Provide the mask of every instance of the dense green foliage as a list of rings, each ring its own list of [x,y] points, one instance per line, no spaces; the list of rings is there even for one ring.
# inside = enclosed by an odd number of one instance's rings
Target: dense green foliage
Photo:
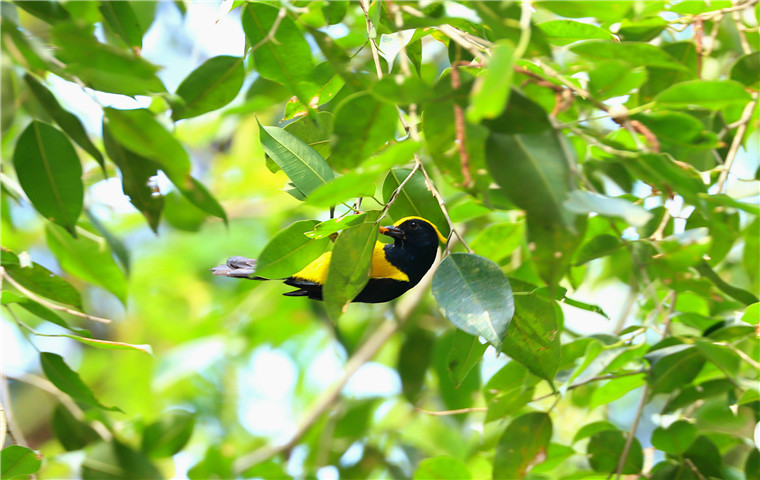
[[[760,62],[757,1],[418,2],[364,1],[224,2],[219,12],[177,2],[2,1],[2,290],[4,370],[2,477],[109,478],[609,478],[614,475],[658,479],[759,478],[760,322],[760,181],[757,108]],[[410,215],[429,218],[449,240],[434,273],[398,300],[384,306],[347,303],[367,283],[378,227]],[[282,279],[330,248],[334,251],[322,303],[282,296],[283,284],[213,277],[207,270],[232,255],[259,256],[259,275]],[[240,42],[212,55],[211,41],[237,31]],[[202,36],[180,30],[191,23],[209,27]]]

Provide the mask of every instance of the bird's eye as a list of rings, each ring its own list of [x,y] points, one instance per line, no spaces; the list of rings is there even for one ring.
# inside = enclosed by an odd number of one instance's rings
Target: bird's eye
[[[419,228],[419,224],[417,222],[413,221],[414,222],[410,222],[409,227],[411,230],[415,230]]]

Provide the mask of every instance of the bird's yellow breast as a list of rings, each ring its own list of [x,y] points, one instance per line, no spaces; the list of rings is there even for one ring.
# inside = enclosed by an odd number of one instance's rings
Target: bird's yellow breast
[[[403,272],[388,261],[385,256],[383,243],[377,241],[373,250],[372,259],[372,267],[371,278],[386,278],[409,282],[409,276]],[[292,275],[292,277],[323,285],[326,279],[332,254],[332,252],[325,252],[320,256],[300,271]]]

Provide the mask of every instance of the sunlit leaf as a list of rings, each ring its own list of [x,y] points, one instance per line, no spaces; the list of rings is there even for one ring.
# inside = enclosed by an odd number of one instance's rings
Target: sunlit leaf
[[[471,94],[471,103],[467,111],[467,119],[473,123],[477,123],[484,118],[494,118],[502,112],[507,103],[512,83],[514,46],[509,41],[500,41],[494,45],[485,74],[477,79]]]
[[[42,266],[34,262],[29,266],[22,267],[19,263],[18,257],[13,253],[3,247],[2,254],[2,265],[10,276],[16,281],[24,287],[38,294],[60,303],[71,305],[79,309],[83,308],[80,294],[73,286],[63,279]]]
[[[471,474],[466,464],[459,459],[449,456],[437,456],[423,459],[419,464],[412,477],[413,480],[468,480],[472,478]]]
[[[268,278],[287,278],[300,270],[322,253],[326,249],[329,242],[328,238],[314,239],[307,237],[305,233],[315,228],[320,222],[313,220],[305,220],[293,223],[276,234],[269,242],[258,257],[255,274]]]
[[[12,478],[34,474],[40,469],[41,461],[33,450],[20,445],[10,445],[0,450],[0,472],[3,478]]]
[[[132,48],[136,48],[138,52],[142,47],[142,40],[143,32],[137,17],[134,12],[130,3],[126,1],[117,1],[113,2],[100,2],[99,9],[109,28],[128,46]]]
[[[676,455],[681,454],[687,450],[697,437],[697,428],[690,422],[683,420],[679,420],[666,427],[657,427],[652,434],[652,443],[654,447],[670,454]]]
[[[718,109],[732,105],[743,105],[751,100],[750,94],[745,91],[744,85],[731,80],[694,80],[675,84],[662,92],[656,97],[656,102],[666,108],[686,108],[690,107],[699,108]]]
[[[173,106],[172,117],[175,121],[182,119],[194,117],[220,108],[232,101],[237,95],[243,84],[245,74],[243,64],[243,58],[230,56],[217,56],[209,59],[187,76],[178,87],[176,93],[183,101]]]
[[[546,39],[551,43],[557,45],[566,45],[575,41],[591,39],[613,39],[613,35],[608,31],[591,24],[572,21],[573,20],[552,20],[537,24],[537,27],[543,32]]]
[[[21,186],[38,212],[46,218],[65,228],[75,236],[75,224],[82,210],[84,191],[81,163],[72,145],[62,133],[50,125],[37,121],[32,121],[19,137],[13,156],[13,163]]]

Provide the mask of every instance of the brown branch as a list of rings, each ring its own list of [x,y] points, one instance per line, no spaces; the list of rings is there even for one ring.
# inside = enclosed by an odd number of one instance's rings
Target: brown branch
[[[455,100],[453,105],[455,120],[455,126],[457,147],[460,157],[461,171],[463,179],[463,187],[467,189],[471,188],[474,184],[470,171],[470,163],[469,154],[467,151],[466,126],[463,109]],[[461,87],[461,78],[459,72],[459,66],[468,65],[468,61],[454,61],[451,66],[451,79],[452,89],[455,91]]]
[[[619,479],[621,475],[631,448],[645,405],[646,407],[648,392],[648,384],[644,383],[640,401],[629,433],[616,469],[616,478]]]
[[[717,194],[723,193],[726,181],[747,129],[748,125],[751,120],[754,109],[758,102],[758,94],[755,93],[751,102],[747,104],[738,122],[737,130],[727,153],[725,161],[717,183]]]

